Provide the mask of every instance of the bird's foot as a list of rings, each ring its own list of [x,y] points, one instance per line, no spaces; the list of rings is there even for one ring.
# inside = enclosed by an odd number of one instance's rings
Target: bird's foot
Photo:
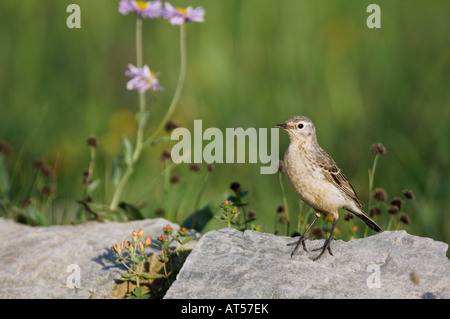
[[[306,244],[305,243],[306,239],[308,239],[305,235],[300,236],[299,240],[297,242],[293,242],[286,245],[289,246],[291,246],[296,245],[296,246],[291,254],[291,258],[295,254],[300,247],[300,244],[302,244],[302,246],[306,253],[307,252],[308,252],[306,248]]]
[[[318,260],[323,255],[326,250],[328,250],[329,254],[333,256],[333,254],[330,247],[331,240],[335,238],[329,237],[325,242],[323,246],[312,250],[314,251],[321,250],[321,253],[316,257],[312,260],[314,261]]]

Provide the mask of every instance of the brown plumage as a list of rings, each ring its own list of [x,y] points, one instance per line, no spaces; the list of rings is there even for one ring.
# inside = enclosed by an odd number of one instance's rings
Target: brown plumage
[[[376,231],[381,231],[380,227],[362,210],[363,204],[359,199],[353,187],[332,158],[320,147],[317,141],[315,127],[312,121],[308,118],[304,116],[296,116],[289,119],[283,124],[276,125],[288,132],[290,140],[290,144],[285,154],[284,161],[284,169],[287,177],[291,184],[298,194],[301,200],[314,209],[316,217],[302,236],[301,235],[291,256],[299,249],[300,242],[306,252],[306,247],[305,242],[307,233],[320,216],[331,214],[333,217],[333,224],[331,229],[330,236],[326,241],[320,254],[315,260],[321,257],[327,249],[331,255],[330,243],[336,222],[338,218],[338,210],[342,208],[347,210],[356,215],[370,227]]]

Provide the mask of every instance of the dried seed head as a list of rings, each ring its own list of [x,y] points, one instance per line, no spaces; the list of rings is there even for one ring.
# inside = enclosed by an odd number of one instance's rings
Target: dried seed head
[[[97,147],[98,145],[98,141],[96,137],[91,135],[91,136],[88,137],[86,141],[88,146],[93,147]]]
[[[277,208],[276,212],[279,213],[283,213],[285,212],[285,208],[284,205],[279,205]]]
[[[189,170],[193,172],[200,172],[202,168],[202,166],[200,164],[196,163],[193,163],[189,165]]]
[[[371,150],[372,154],[376,156],[379,155],[385,155],[386,153],[386,149],[381,143],[377,143],[372,145]]]
[[[381,214],[381,210],[377,207],[371,207],[369,213],[370,217],[374,217],[379,215]]]
[[[34,163],[34,165],[44,177],[49,178],[51,175],[51,170],[49,166],[47,166],[43,160],[36,160]]]
[[[256,216],[256,212],[252,210],[248,212],[247,215],[248,218],[255,218]]]
[[[51,194],[51,190],[50,186],[46,185],[44,185],[41,189],[41,193],[43,196],[47,196]]]
[[[390,206],[388,209],[388,213],[392,215],[394,215],[398,213],[399,211],[399,210],[398,206]]]
[[[171,159],[171,152],[168,150],[163,150],[160,157],[160,160],[163,161],[170,159]]]
[[[181,177],[177,175],[172,175],[170,178],[170,183],[173,184],[177,184],[181,182]]]
[[[387,195],[384,189],[382,188],[376,188],[372,193],[372,198],[379,201],[385,201],[387,199]]]
[[[322,239],[324,236],[324,232],[321,228],[317,227],[315,227],[312,232],[314,236],[318,239]]]
[[[282,224],[287,225],[287,220],[285,216],[286,215],[282,215],[282,217],[281,215],[278,221]]]
[[[234,182],[230,184],[230,189],[234,191],[235,192],[240,192],[242,191],[240,183],[236,182]]]
[[[354,218],[353,214],[349,213],[348,213],[344,215],[344,219],[345,221],[349,221]]]
[[[391,205],[396,206],[397,206],[399,210],[401,210],[403,202],[400,198],[396,197],[391,201]]]
[[[0,141],[0,154],[2,154],[6,156],[7,155],[10,153],[10,146],[5,142],[1,140]]]
[[[412,191],[410,190],[403,190],[402,192],[404,196],[408,199],[414,199],[414,195]]]
[[[165,127],[165,131],[168,133],[177,128],[181,126],[175,121],[171,120],[170,120],[166,123]]]
[[[400,218],[400,220],[403,224],[408,225],[410,224],[410,218],[407,214],[403,213]]]

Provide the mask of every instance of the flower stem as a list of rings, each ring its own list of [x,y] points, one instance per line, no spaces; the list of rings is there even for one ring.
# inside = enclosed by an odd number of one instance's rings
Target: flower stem
[[[194,228],[196,220],[198,208],[199,208],[200,201],[204,191],[206,188],[207,183],[209,176],[210,172],[209,169],[206,173],[205,179],[204,179],[202,187],[196,199],[194,208],[193,213],[191,228]]]
[[[372,195],[374,178],[378,160],[379,156],[380,155],[375,155],[375,157],[371,171],[369,171],[369,189],[368,208],[368,209],[370,213],[371,205]],[[366,224],[364,234],[364,238],[366,238],[367,237],[368,227]]]
[[[141,93],[139,96],[139,111],[137,115],[138,125],[137,135],[136,142],[136,146],[132,155],[131,161],[127,165],[126,170],[124,174],[120,180],[117,186],[112,200],[110,206],[110,210],[116,210],[118,206],[119,202],[125,186],[134,171],[134,166],[139,159],[144,145],[143,140],[144,130],[147,118],[146,111],[145,93]],[[142,32],[142,19],[138,17],[136,24],[136,47],[137,67],[141,69],[143,62]]]
[[[169,107],[165,115],[154,132],[152,134],[145,142],[144,145],[150,145],[154,141],[156,137],[163,128],[174,112],[179,100],[184,83],[185,76],[186,72],[186,37],[185,24],[180,25],[180,53],[181,57],[180,68],[180,72],[176,89],[173,98]]]
[[[289,213],[286,196],[282,180],[282,173],[280,172],[278,172],[279,182],[283,198],[283,202],[285,210],[286,228],[286,236],[289,236],[289,232],[290,220]]]
[[[137,66],[138,68],[142,68],[143,64],[143,58],[142,39],[142,18],[138,17],[136,21],[136,48]]]

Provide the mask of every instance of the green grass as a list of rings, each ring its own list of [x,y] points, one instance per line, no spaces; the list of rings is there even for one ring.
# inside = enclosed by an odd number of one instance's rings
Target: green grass
[[[366,27],[366,8],[370,1],[242,0],[212,1],[172,1],[177,5],[202,5],[206,11],[205,23],[187,25],[188,62],[186,82],[178,108],[173,118],[183,126],[192,129],[194,119],[203,119],[203,127],[258,127],[270,128],[294,115],[307,115],[315,122],[320,143],[343,170],[364,202],[368,200],[368,169],[372,166],[371,144],[382,141],[388,152],[379,162],[373,187],[384,187],[390,197],[401,195],[402,189],[412,189],[417,197],[404,208],[412,218],[408,232],[450,242],[449,162],[450,158],[449,108],[450,58],[449,19],[450,3],[443,1],[378,1],[382,14],[382,29],[372,31]],[[15,167],[11,192],[16,203],[23,201],[33,177],[32,161],[42,157],[52,164],[58,151],[62,157],[58,177],[58,190],[54,205],[62,212],[48,219],[53,223],[72,223],[83,192],[81,172],[89,165],[89,150],[84,141],[91,133],[99,138],[95,176],[103,181],[93,199],[108,202],[113,192],[106,176],[110,174],[114,156],[120,151],[120,138],[123,133],[134,139],[135,125],[133,115],[137,108],[137,94],[125,90],[127,63],[135,63],[134,37],[135,17],[120,15],[117,10],[118,1],[102,0],[80,0],[82,20],[80,29],[68,29],[66,8],[71,1],[42,0],[21,2],[6,0],[0,3],[0,88],[0,138],[12,147],[7,167]],[[232,181],[239,181],[249,192],[247,198],[265,232],[281,230],[275,210],[283,202],[277,175],[259,175],[260,164],[216,164],[199,206],[212,202],[218,207]],[[178,29],[163,20],[150,21],[144,23],[144,61],[161,74],[160,79],[165,91],[147,96],[151,113],[149,127],[157,125],[172,97],[179,71]],[[130,202],[147,201],[142,214],[152,218],[154,210],[163,205],[163,197],[160,152],[169,145],[146,149],[123,197]],[[193,208],[197,192],[202,186],[203,176],[195,176],[185,164],[175,169],[184,181],[173,192],[174,204]],[[297,225],[298,199],[287,182],[285,186],[292,225]],[[288,144],[287,135],[280,131],[280,158]],[[212,221],[205,230],[223,226]],[[347,227],[339,221],[338,228]]]

